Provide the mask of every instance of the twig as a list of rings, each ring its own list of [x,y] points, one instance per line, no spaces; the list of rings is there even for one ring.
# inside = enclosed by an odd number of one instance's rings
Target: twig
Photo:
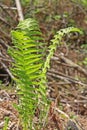
[[[0,43],[3,44],[1,45],[7,49],[9,46],[10,45],[8,45],[1,39],[0,38]]]
[[[75,103],[87,103],[87,99],[85,100],[74,100]]]
[[[70,68],[74,68],[74,67],[66,63],[62,62],[61,62],[60,58],[59,58],[55,56],[54,56],[50,59],[52,60],[56,62],[56,63]]]
[[[54,109],[59,112],[59,113],[63,115],[68,119],[69,119],[69,116],[67,114],[56,107]]]
[[[4,125],[4,124],[3,120],[0,124],[0,129],[2,129]]]
[[[14,78],[14,77],[10,71],[7,67],[2,61],[0,64],[2,65],[5,70],[9,75],[13,80]]]
[[[15,0],[15,1],[17,8],[19,19],[19,21],[23,21],[24,19],[24,18],[21,6],[20,0]]]
[[[87,71],[83,68],[75,63],[69,59],[63,56],[65,55],[61,54],[59,55],[55,55],[62,60],[67,64],[68,64],[72,67],[79,70],[79,71],[83,73],[87,76]]]
[[[71,129],[76,130],[84,130],[81,126],[76,120],[72,119],[70,119],[70,118],[67,114],[56,107],[53,109],[55,110],[59,113],[65,116],[68,120],[68,125],[70,122],[70,125]],[[66,130],[67,130],[67,129],[66,128]]]
[[[49,70],[47,74],[50,76],[54,76],[53,77],[61,79],[69,83],[71,82],[77,84],[84,85],[82,86],[87,86],[87,84],[85,84],[80,81],[66,75],[62,75],[58,74],[58,72],[50,70]]]
[[[6,59],[0,58],[0,62],[2,60],[3,61],[12,62],[12,60],[8,59]]]
[[[49,72],[47,72],[47,75],[50,76],[57,78],[58,78],[65,81],[66,82],[70,83],[67,79],[62,76],[57,75]]]
[[[4,33],[4,36],[10,40],[11,40],[10,35],[5,32],[0,28],[0,31],[3,35]]]
[[[4,10],[5,9],[16,10],[18,9],[15,7],[9,7],[5,5],[0,3],[0,6],[2,6]]]
[[[10,13],[9,10],[4,9],[2,4],[0,2],[0,6],[2,9],[6,14],[7,15],[8,13],[8,17],[9,16],[13,19],[13,23],[15,20],[15,16],[14,18],[13,14]],[[11,23],[10,22],[10,24],[11,24]]]
[[[7,74],[0,74],[1,77],[5,77],[9,75]]]
[[[0,20],[8,26],[11,26],[7,21],[0,16]]]

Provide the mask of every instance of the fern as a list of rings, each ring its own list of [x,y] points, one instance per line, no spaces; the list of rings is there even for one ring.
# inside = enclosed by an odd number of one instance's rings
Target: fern
[[[57,47],[57,46],[61,45],[61,41],[64,36],[69,33],[73,32],[77,32],[81,34],[82,34],[82,30],[81,32],[78,28],[71,27],[67,27],[69,28],[62,29],[55,34],[57,35],[55,35],[53,40],[51,40],[51,45],[49,47],[49,53],[44,64],[44,66],[42,70],[42,75],[43,73],[42,77],[43,76],[41,79],[41,85],[40,83],[41,87],[41,90],[45,89],[43,88],[46,87],[46,75],[47,71],[50,67],[50,61]]]
[[[62,29],[59,31],[58,31],[56,35],[55,35],[53,40],[51,40],[52,43],[49,47],[49,53],[47,57],[46,61],[43,68],[43,73],[46,73],[48,68],[50,67],[50,60],[52,57],[58,45],[62,44],[61,43],[62,38],[67,34],[71,32],[76,32],[83,33],[77,28],[71,27],[67,27],[69,28]]]
[[[75,28],[71,28],[63,29],[57,32],[57,34],[55,35],[53,40],[51,41],[52,43],[49,48],[49,53],[44,64],[43,59],[44,52],[41,48],[42,45],[43,47],[43,42],[39,42],[42,41],[43,41],[38,25],[36,21],[31,19],[27,19],[21,22],[20,22],[16,29],[18,29],[11,32],[12,36],[12,40],[14,45],[12,49],[11,47],[9,50],[10,55],[12,56],[14,61],[12,64],[12,69],[11,69],[13,73],[15,78],[13,79],[16,81],[18,89],[19,99],[19,104],[17,107],[19,111],[20,115],[22,121],[23,129],[24,130],[32,129],[32,124],[35,111],[38,105],[43,105],[43,113],[47,111],[48,105],[48,100],[46,96],[46,74],[47,70],[50,66],[50,60],[54,53],[57,47],[57,46],[61,44],[61,40],[64,35],[70,32],[76,32],[74,31],[80,32],[79,29]]]
[[[9,48],[9,52],[12,57],[13,57],[14,61],[12,68],[13,69],[11,69],[15,77],[15,81],[17,82],[19,98],[19,104],[18,108],[21,118],[23,122],[22,122],[24,130],[27,130],[33,127],[31,127],[32,122],[36,107],[37,107],[38,101],[38,95],[36,89],[39,90],[38,89],[39,82],[41,79],[41,69],[43,66],[43,58],[42,60],[43,54],[43,50],[39,47],[44,43],[42,43],[38,41],[43,40],[41,37],[41,33],[39,29],[38,25],[36,21],[31,19],[28,19],[24,21],[19,23],[18,27],[17,25],[17,30],[11,32],[12,36],[12,40],[14,45],[13,48]],[[35,87],[36,87],[38,88],[35,89]],[[28,125],[29,123],[29,127]]]

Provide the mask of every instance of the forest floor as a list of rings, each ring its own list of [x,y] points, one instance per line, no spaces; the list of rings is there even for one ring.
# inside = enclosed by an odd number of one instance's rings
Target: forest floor
[[[68,24],[71,24],[69,19],[73,19],[75,21],[75,25],[80,28],[84,30],[84,32],[85,32],[83,36],[76,34],[74,34],[63,39],[62,42],[64,44],[57,48],[57,49],[54,55],[51,60],[51,68],[47,71],[49,97],[52,102],[50,106],[49,120],[47,126],[43,129],[41,130],[87,130],[87,65],[84,64],[84,60],[87,56],[87,53],[86,48],[83,48],[82,44],[86,45],[87,39],[87,23],[85,22],[85,18],[87,18],[87,14],[84,13],[83,8],[82,10],[77,6],[73,6],[73,10],[72,8],[72,4],[68,4],[70,5],[66,7],[67,3],[63,5],[65,6],[63,7],[60,2],[59,14],[63,14],[63,12],[69,11],[73,12],[71,17],[67,16],[67,17],[62,16],[60,20],[51,20],[48,24],[48,21],[43,22],[43,14],[39,14],[35,17],[39,18],[40,27],[43,33],[45,40],[48,44],[49,47],[50,41],[54,35],[56,30],[67,27]],[[0,130],[1,130],[7,120],[8,122],[8,130],[22,130],[22,129],[19,124],[18,112],[14,109],[13,104],[14,103],[18,103],[18,98],[16,94],[15,88],[13,87],[8,82],[9,79],[5,79],[5,83],[0,85]],[[10,85],[6,86],[4,84],[8,84]],[[6,117],[9,117],[9,122],[8,120]],[[3,74],[3,72],[1,73],[0,71],[0,74]],[[3,47],[2,50],[4,52]]]

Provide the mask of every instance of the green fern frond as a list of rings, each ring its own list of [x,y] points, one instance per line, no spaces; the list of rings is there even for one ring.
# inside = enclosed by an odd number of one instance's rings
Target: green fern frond
[[[57,35],[55,35],[53,40],[51,40],[51,44],[52,43],[49,47],[49,53],[46,59],[46,61],[43,68],[43,73],[46,73],[47,72],[47,68],[48,70],[50,66],[49,67],[50,63],[50,61],[58,45],[59,46],[61,43],[61,41],[64,36],[65,35],[69,33],[74,32],[82,33],[83,32],[78,29],[79,28],[70,27],[68,28],[62,29],[55,34]]]
[[[43,66],[43,52],[41,48],[40,50],[39,41],[44,39],[42,38],[41,37],[41,33],[39,29],[38,25],[36,21],[31,19],[27,19],[19,23],[18,27],[17,25],[17,30],[11,32],[12,36],[12,40],[14,45],[12,49],[11,47],[9,50],[10,55],[13,57],[14,61],[12,69],[13,75],[14,73],[15,79],[16,81],[18,86],[19,92],[18,91],[20,102],[19,100],[19,105],[18,109],[20,113],[23,123],[24,130],[27,130],[31,128],[28,126],[29,122],[31,126],[33,118],[38,102],[38,97],[36,89],[35,91],[35,87],[36,85],[38,89],[39,83],[39,82],[41,79],[41,69]],[[40,44],[41,46],[41,41]]]
[[[47,71],[50,67],[50,61],[58,45],[59,47],[61,45],[61,41],[64,36],[69,33],[73,32],[77,32],[81,34],[82,34],[82,30],[81,32],[78,28],[70,27],[68,28],[62,29],[55,34],[57,35],[55,35],[53,40],[51,40],[51,45],[49,47],[49,53],[44,64],[44,66],[42,70],[42,78],[40,82],[40,87],[42,92],[45,88],[46,90],[46,75]]]

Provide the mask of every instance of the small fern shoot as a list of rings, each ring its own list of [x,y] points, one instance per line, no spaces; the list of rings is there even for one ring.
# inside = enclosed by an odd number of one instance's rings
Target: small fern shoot
[[[40,83],[40,89],[41,93],[43,93],[46,91],[43,91],[47,89],[47,82],[46,75],[47,71],[50,67],[50,61],[53,55],[56,50],[57,46],[60,46],[61,45],[61,41],[64,36],[69,33],[76,32],[80,33],[81,34],[82,34],[82,30],[81,32],[78,28],[71,27],[67,27],[69,28],[62,29],[57,32],[54,36],[54,39],[51,40],[51,45],[49,47],[49,51],[48,49],[49,53],[47,57],[45,62],[44,63],[44,67],[42,69],[42,77]],[[43,99],[45,106],[46,109],[44,109],[44,112],[46,110],[47,111],[48,106],[47,105],[45,100],[44,99],[46,98],[43,98]]]

